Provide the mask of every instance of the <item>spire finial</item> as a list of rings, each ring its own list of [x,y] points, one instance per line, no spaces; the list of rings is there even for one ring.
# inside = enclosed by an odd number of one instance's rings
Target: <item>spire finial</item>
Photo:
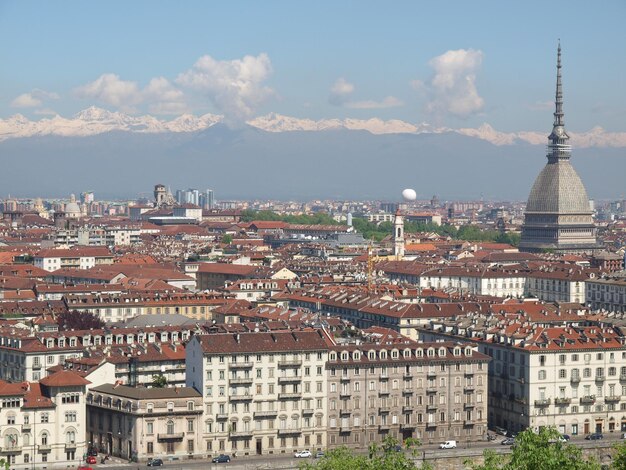
[[[559,38],[557,52],[557,74],[555,100],[555,105],[554,120],[552,132],[549,137],[551,153],[548,158],[553,160],[569,158],[569,145],[566,143],[569,137],[564,127],[563,96],[561,68],[562,70],[561,57],[561,45]]]

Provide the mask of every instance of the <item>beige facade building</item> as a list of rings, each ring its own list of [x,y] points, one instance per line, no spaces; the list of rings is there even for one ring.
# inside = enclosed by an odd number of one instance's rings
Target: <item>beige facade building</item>
[[[122,385],[106,384],[90,389],[87,395],[87,425],[89,441],[100,452],[136,461],[146,460],[151,457],[168,457],[191,458],[203,451],[196,444],[201,441],[202,427],[201,423],[202,409],[202,397],[195,389],[184,387],[156,388],[130,387]]]
[[[328,356],[328,336],[323,330],[293,331],[195,335],[187,345],[187,386],[202,392],[204,404],[202,443],[207,454],[229,453],[243,455],[288,454],[300,449],[324,449],[326,445],[326,410],[327,376],[325,367]]]
[[[478,351],[475,345],[457,343],[420,343],[403,339],[397,342],[381,344],[363,344],[332,347],[327,365],[328,379],[328,447],[345,446],[357,449],[367,449],[371,443],[381,443],[389,434],[401,441],[409,438],[418,438],[425,443],[455,440],[465,443],[484,439],[487,428],[487,374],[489,358]]]

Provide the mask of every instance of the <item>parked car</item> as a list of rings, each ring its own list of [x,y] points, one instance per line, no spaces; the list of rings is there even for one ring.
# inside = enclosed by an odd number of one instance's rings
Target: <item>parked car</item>
[[[308,450],[302,450],[304,451],[299,451],[295,453],[295,458],[308,458],[312,457],[312,453]]]
[[[147,466],[151,467],[162,466],[163,466],[163,460],[159,458],[150,458],[147,463]]]
[[[603,439],[603,434],[598,432],[596,433],[590,434],[585,437],[586,440],[599,440]]]
[[[96,464],[97,462],[97,460],[95,456],[90,456],[92,455],[88,456],[87,455],[86,462],[88,464]]]
[[[212,463],[229,463],[231,459],[230,460],[230,456],[224,454],[220,454],[212,459]]]
[[[494,432],[496,432],[498,434],[503,435],[503,436],[507,434],[507,430],[501,427],[496,426],[495,428],[494,426]]]
[[[515,439],[513,438],[506,438],[501,441],[501,445],[512,445],[515,443]]]
[[[88,456],[92,456],[97,457],[98,453],[96,449],[92,448],[90,451],[89,449]]]
[[[455,440],[450,440],[442,443],[439,446],[440,449],[453,449],[457,447],[457,444]]]
[[[315,454],[315,458],[318,459],[323,458],[325,456],[324,452],[320,451],[319,451]]]

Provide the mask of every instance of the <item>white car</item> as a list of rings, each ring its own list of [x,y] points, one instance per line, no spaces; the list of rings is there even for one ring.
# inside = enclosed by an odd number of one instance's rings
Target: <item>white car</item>
[[[453,449],[457,447],[457,445],[456,441],[452,440],[450,441],[446,441],[440,444],[439,447],[441,449]]]
[[[304,451],[299,451],[295,453],[295,458],[310,458],[312,457],[312,453],[308,450],[302,450]]]

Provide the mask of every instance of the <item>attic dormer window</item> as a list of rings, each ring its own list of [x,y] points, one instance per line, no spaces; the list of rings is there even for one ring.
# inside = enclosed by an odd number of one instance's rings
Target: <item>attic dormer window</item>
[[[343,361],[347,361],[349,358],[348,352],[342,352],[341,356],[341,360]]]
[[[468,347],[465,350],[465,355],[468,356],[472,356],[472,352],[473,352],[472,348]]]

